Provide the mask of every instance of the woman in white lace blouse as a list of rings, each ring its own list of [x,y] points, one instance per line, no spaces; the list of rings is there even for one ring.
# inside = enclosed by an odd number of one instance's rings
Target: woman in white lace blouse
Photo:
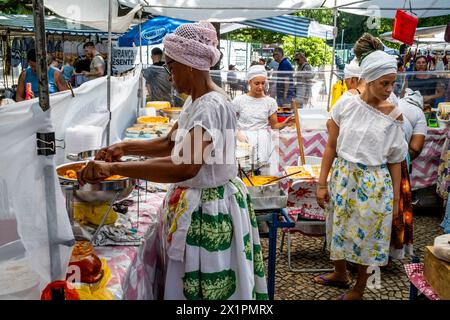
[[[317,203],[327,211],[327,242],[335,268],[334,272],[318,276],[314,279],[316,283],[340,287],[350,287],[345,262],[352,262],[358,265],[358,274],[356,284],[351,290],[338,298],[344,300],[355,300],[362,299],[368,277],[367,266],[384,266],[388,262],[392,220],[397,211],[400,192],[401,162],[405,159],[408,149],[404,136],[401,112],[388,101],[396,78],[397,66],[396,59],[375,48],[377,39],[366,33],[355,45],[355,53],[361,65],[362,71],[361,77],[366,83],[364,92],[360,95],[354,95],[338,101],[332,109],[331,118],[327,124],[329,136],[322,162],[317,194]],[[331,169],[331,175],[329,185],[326,180]]]

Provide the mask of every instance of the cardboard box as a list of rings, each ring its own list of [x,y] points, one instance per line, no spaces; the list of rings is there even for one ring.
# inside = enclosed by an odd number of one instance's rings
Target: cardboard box
[[[427,246],[425,251],[424,268],[424,276],[426,280],[430,285],[433,289],[436,294],[443,300],[450,300],[450,263],[444,261],[439,259],[434,255],[433,246]]]

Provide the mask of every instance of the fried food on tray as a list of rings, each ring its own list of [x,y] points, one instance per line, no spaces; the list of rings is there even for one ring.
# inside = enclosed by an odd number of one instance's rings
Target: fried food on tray
[[[65,169],[67,170],[61,169],[58,170],[58,175],[64,178],[68,179],[72,179],[76,180],[77,178],[77,172],[85,167],[85,164],[74,165],[71,169]],[[104,180],[110,181],[113,180],[118,180],[126,178],[126,177],[118,175],[113,175]]]
[[[305,167],[301,166],[292,166],[286,168],[286,172],[288,175],[293,173],[298,172],[298,173],[289,177],[289,178],[294,179],[309,179],[313,178],[310,172],[307,171]]]
[[[288,174],[292,174],[296,172],[300,173],[290,176],[291,179],[304,179],[319,178],[321,165],[306,165],[304,166],[291,166],[286,168],[287,175]]]

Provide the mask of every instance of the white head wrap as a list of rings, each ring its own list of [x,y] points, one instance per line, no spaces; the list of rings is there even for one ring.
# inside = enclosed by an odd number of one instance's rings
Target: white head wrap
[[[344,79],[353,78],[360,78],[362,70],[357,61],[355,57],[350,63],[345,65],[344,72]]]
[[[216,65],[220,58],[220,52],[217,48],[218,42],[216,30],[212,24],[206,21],[199,21],[201,22],[184,24],[176,28],[174,33],[167,35],[164,39],[165,54],[177,61],[183,64],[202,71],[209,71],[212,66]]]
[[[393,56],[386,53],[380,50],[376,50],[368,55],[361,61],[360,66],[362,70],[361,77],[363,79],[368,83],[388,74],[397,74],[397,59]]]
[[[420,91],[414,91],[409,88],[408,87],[405,91],[405,94],[402,100],[421,109],[423,109],[423,104],[424,104],[422,95],[421,95]]]
[[[254,65],[250,67],[247,72],[247,81],[249,81],[256,77],[257,77],[261,76],[267,78],[268,77],[267,72],[264,66],[262,65]]]

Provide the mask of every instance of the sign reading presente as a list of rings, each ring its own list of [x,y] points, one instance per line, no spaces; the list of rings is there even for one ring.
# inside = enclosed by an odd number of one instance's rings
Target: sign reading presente
[[[137,56],[138,48],[134,47],[115,47],[112,51],[112,60],[113,70],[118,73],[121,73],[134,68]]]

